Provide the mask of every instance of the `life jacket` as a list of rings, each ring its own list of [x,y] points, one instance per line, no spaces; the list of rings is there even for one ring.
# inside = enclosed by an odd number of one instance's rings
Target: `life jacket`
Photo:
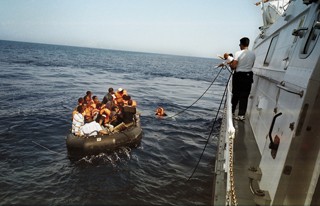
[[[160,108],[157,108],[156,115],[159,116],[166,116],[166,115],[163,108],[162,107],[158,107]]]
[[[134,100],[132,100],[132,105],[131,106],[133,107],[137,107],[137,102]]]
[[[125,90],[121,91],[123,92],[116,91],[118,92],[115,92],[115,100],[117,104],[121,102],[123,102],[123,95],[127,95],[127,91]]]
[[[91,108],[92,106],[95,110],[96,108],[96,103],[92,102],[94,103],[91,103]]]
[[[86,121],[92,121],[92,116],[93,118],[92,113],[92,112],[94,108],[91,106],[90,107],[86,107],[85,110],[85,115],[84,116]]]
[[[91,117],[92,115],[93,119],[96,119],[97,115],[99,114],[100,110],[96,108],[94,108],[91,113]]]
[[[111,111],[110,110],[106,108],[102,108],[99,113],[100,115],[104,117],[104,123],[108,123],[110,121],[110,117]]]

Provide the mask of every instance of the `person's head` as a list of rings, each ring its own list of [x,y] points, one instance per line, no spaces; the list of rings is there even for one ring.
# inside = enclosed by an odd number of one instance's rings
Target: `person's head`
[[[87,91],[86,94],[86,96],[90,96],[91,98],[92,92],[91,91]]]
[[[118,91],[119,93],[123,93],[123,89],[121,88],[119,88]]]
[[[84,111],[84,107],[81,105],[80,105],[77,107],[77,111],[82,114]]]
[[[91,102],[91,97],[87,95],[85,97],[85,103]]]
[[[84,102],[84,100],[81,96],[78,100],[78,105],[82,105]]]
[[[113,93],[114,91],[114,90],[111,86],[108,90],[109,93]]]
[[[97,102],[98,104],[99,100],[97,96],[93,96],[92,99],[96,104]]]
[[[131,106],[132,106],[132,102],[133,103],[131,99],[128,100],[128,105]]]
[[[249,38],[245,37],[244,37],[240,39],[240,45],[238,46],[243,47],[248,47],[250,42]]]
[[[128,101],[130,99],[129,96],[125,95],[124,94],[122,98],[126,101]]]
[[[156,115],[163,116],[164,114],[164,109],[162,107],[158,107],[156,111]]]

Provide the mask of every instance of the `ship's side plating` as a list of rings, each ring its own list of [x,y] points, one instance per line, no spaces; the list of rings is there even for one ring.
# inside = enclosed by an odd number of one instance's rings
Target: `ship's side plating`
[[[248,107],[248,116],[261,156],[259,167],[262,175],[257,181],[261,190],[267,191],[270,198],[270,205],[307,205],[319,203],[316,193],[319,195],[319,186],[318,182],[320,169],[320,81],[320,10],[319,1],[311,1],[293,0],[285,12],[271,27],[261,29],[261,34],[255,41],[253,48],[256,54],[256,61],[253,69],[255,74],[254,81]]]

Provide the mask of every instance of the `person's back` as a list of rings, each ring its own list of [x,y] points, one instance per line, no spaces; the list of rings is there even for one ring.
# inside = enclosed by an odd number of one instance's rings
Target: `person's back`
[[[92,122],[84,124],[80,129],[80,135],[83,136],[83,135],[90,136],[96,136],[99,132],[105,134],[107,133],[102,129],[102,128],[99,123],[95,122],[97,121],[92,121]]]
[[[230,62],[230,66],[232,70],[236,70],[233,74],[232,83],[232,97],[231,101],[232,105],[232,112],[234,115],[237,105],[239,104],[238,116],[235,117],[236,120],[245,120],[245,114],[247,109],[248,99],[251,89],[251,85],[253,82],[253,74],[252,69],[254,65],[255,57],[254,52],[250,51],[248,48],[250,42],[249,38],[245,37],[240,39],[240,51],[236,51],[234,60]]]
[[[235,54],[235,58],[234,59],[238,61],[238,66],[237,64],[236,72],[251,72],[252,70],[253,65],[255,60],[255,53],[252,51],[246,49],[246,50],[237,51]]]
[[[104,96],[102,103],[105,104],[107,104],[109,102],[113,102],[113,101],[115,97],[114,89],[111,87],[108,89],[108,93]]]
[[[84,110],[82,105],[80,105],[77,107],[77,111],[73,116],[72,129],[72,133],[76,135],[80,135],[80,130],[81,126],[85,125],[84,124],[84,116],[82,114]]]
[[[84,102],[84,100],[81,96],[78,100],[78,104],[77,105],[74,109],[72,113],[72,120],[74,116],[78,111],[77,110],[78,106],[82,106]]]
[[[136,113],[136,107],[133,107],[132,104],[132,100],[129,100],[127,105],[123,107],[123,122],[126,124],[130,123],[134,121],[134,117]]]

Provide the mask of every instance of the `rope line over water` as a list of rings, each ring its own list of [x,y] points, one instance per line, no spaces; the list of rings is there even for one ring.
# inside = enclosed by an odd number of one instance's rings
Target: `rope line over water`
[[[232,75],[232,73],[230,73],[228,80],[226,84],[224,92],[220,102],[219,107],[214,120],[209,134],[206,142],[201,154],[197,163],[192,173],[188,179],[186,180],[188,181],[192,178],[198,167],[203,155],[206,148],[209,142],[211,136],[214,130],[214,127],[217,121],[219,112],[220,112],[221,108],[222,104],[223,106],[223,101],[226,95],[228,84]],[[224,68],[223,66],[222,69]]]
[[[223,69],[225,69],[225,67],[221,67],[220,71],[218,73],[209,86],[197,100],[196,100],[189,106],[177,113],[171,116],[165,118],[163,119],[172,118],[181,114],[186,111],[199,101],[206,93],[211,87],[214,83],[220,74]]]
[[[34,141],[32,141],[33,143],[51,152],[52,153],[60,155],[64,155],[60,153],[52,150]]]

